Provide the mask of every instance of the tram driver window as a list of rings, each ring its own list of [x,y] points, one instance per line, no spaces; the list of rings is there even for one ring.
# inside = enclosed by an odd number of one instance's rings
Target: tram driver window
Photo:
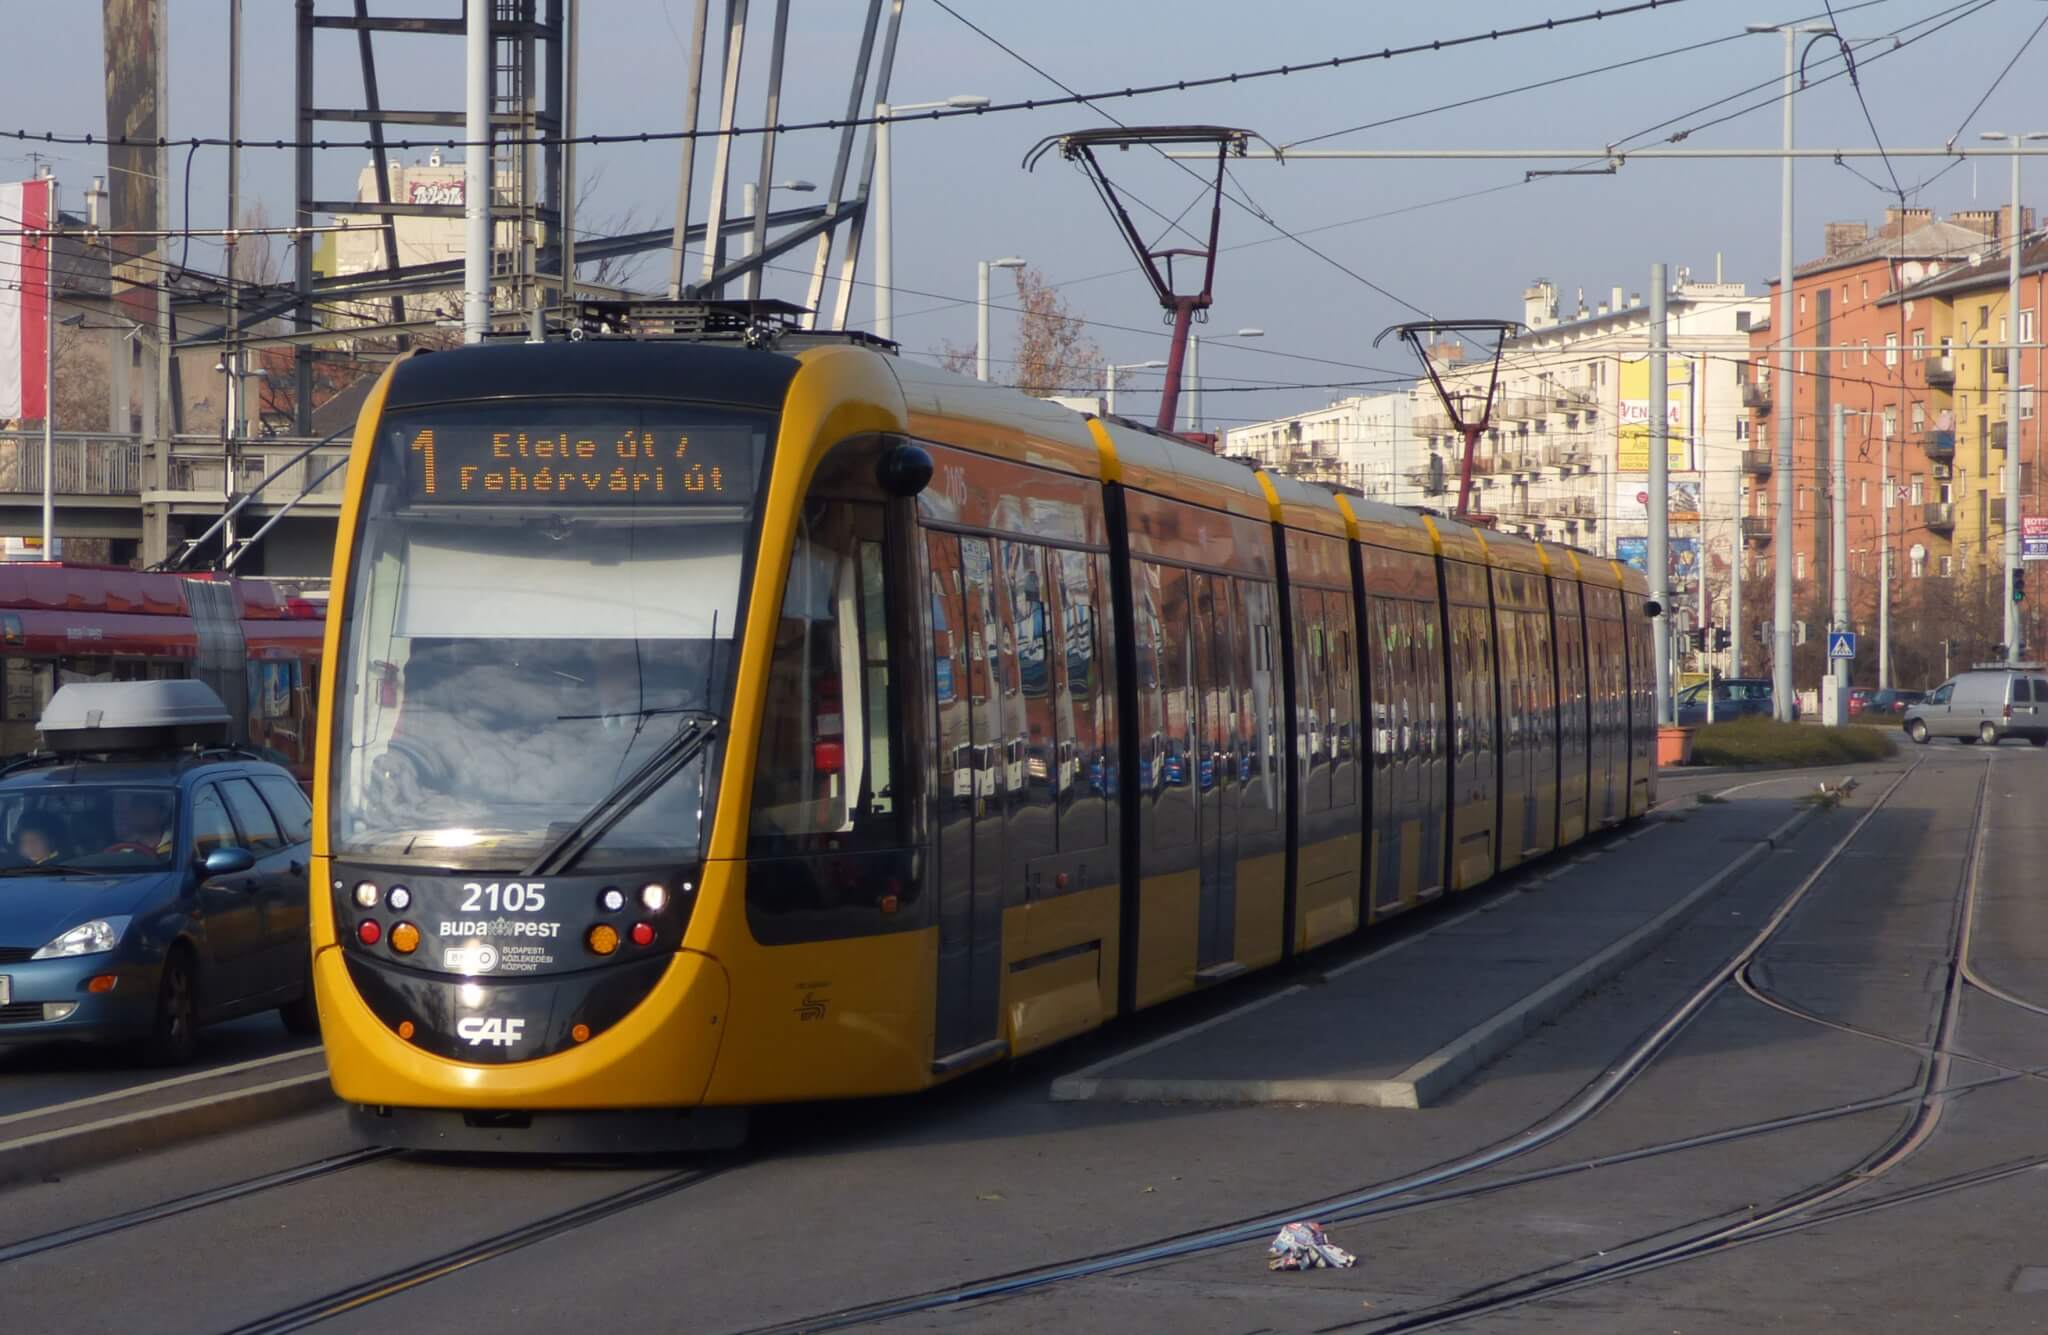
[[[750,840],[758,853],[887,847],[901,842],[902,812],[893,780],[898,742],[888,652],[882,509],[870,503],[814,500],[801,516],[775,635],[755,779]]]

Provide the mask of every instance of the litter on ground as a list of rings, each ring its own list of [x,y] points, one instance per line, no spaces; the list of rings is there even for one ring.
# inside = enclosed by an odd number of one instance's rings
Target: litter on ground
[[[1319,1268],[1349,1268],[1356,1264],[1355,1256],[1330,1242],[1320,1224],[1308,1221],[1299,1221],[1283,1226],[1269,1247],[1269,1270],[1305,1270]]]

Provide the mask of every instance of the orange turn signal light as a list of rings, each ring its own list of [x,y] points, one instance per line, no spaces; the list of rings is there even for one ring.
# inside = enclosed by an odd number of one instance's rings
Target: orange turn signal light
[[[577,1023],[572,1027],[571,1034],[573,1040],[579,1043],[587,1041],[591,1034],[590,1026],[583,1023]]]
[[[418,947],[421,940],[421,934],[417,926],[408,922],[401,922],[393,926],[389,934],[390,947],[396,952],[402,954],[412,954]]]
[[[409,1019],[400,1022],[397,1028],[398,1035],[401,1039],[410,1040],[415,1032],[415,1026]]]
[[[118,982],[118,976],[109,974],[92,977],[88,982],[87,989],[90,993],[100,994],[114,991]]]
[[[586,944],[593,953],[602,956],[608,956],[618,949],[620,942],[619,932],[609,924],[599,924],[592,927],[586,937]]]

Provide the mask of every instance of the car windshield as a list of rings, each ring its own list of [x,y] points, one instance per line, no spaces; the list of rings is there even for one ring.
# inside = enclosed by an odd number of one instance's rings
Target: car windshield
[[[0,792],[0,873],[19,874],[27,869],[46,868],[52,875],[159,870],[169,867],[176,828],[177,790],[167,786],[37,784]]]
[[[678,735],[720,709],[728,675],[755,484],[772,418],[678,405],[578,407],[526,403],[440,410],[388,420],[371,465],[339,670],[344,674],[333,758],[332,831],[336,853],[462,868],[518,869]],[[700,848],[716,757],[715,746],[678,771],[599,838],[581,860],[587,864],[670,864]]]

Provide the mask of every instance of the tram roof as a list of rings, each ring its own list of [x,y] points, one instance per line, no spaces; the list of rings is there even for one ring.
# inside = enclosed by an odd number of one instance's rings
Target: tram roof
[[[896,356],[888,361],[902,392],[912,431],[944,439],[949,443],[984,454],[1100,480],[1105,462],[1083,416],[1059,405],[934,366]]]
[[[1116,454],[1116,476],[1123,484],[1154,494],[1264,522],[1272,522],[1272,507],[1255,471],[1158,433],[1140,429],[1117,419],[1096,419],[1112,443]]]
[[[387,411],[443,402],[523,398],[657,399],[706,402],[779,412],[799,364],[795,357],[772,351],[705,342],[601,338],[533,343],[485,343],[409,357],[395,365],[385,402]]]
[[[1411,510],[1357,497],[1345,497],[1343,502],[1350,508],[1358,524],[1358,540],[1375,546],[1433,556],[1436,546],[1423,516]]]
[[[1493,533],[1482,537],[1488,563],[1495,568],[1538,574],[1547,573],[1544,550],[1537,543],[1517,534]]]
[[[1344,538],[1351,537],[1353,526],[1332,492],[1262,468],[1257,474],[1270,487],[1272,518],[1292,528]]]

